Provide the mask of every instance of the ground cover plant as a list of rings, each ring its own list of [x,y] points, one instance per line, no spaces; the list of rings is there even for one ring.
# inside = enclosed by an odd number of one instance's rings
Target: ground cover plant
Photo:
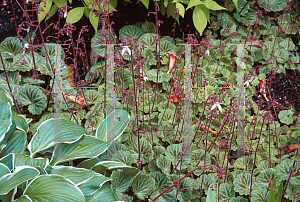
[[[298,201],[300,197],[299,118],[300,105],[299,100],[300,87],[299,60],[299,35],[300,19],[298,2],[277,0],[273,1],[200,1],[152,2],[142,1],[143,5],[154,4],[154,11],[149,7],[149,15],[155,15],[155,22],[146,21],[124,26],[116,32],[110,19],[115,11],[108,9],[109,2],[116,10],[120,10],[114,1],[85,1],[82,7],[71,1],[49,1],[17,2],[23,5],[26,21],[15,28],[20,31],[17,36],[6,37],[0,44],[0,201],[130,201],[210,201],[234,202],[239,201]],[[197,37],[193,34],[180,38],[175,35],[176,24],[182,12],[182,6],[187,12],[201,9],[209,23]],[[163,22],[158,17],[162,5],[175,16],[174,36],[159,36]],[[79,11],[77,20],[86,18],[91,24],[76,28],[76,20],[68,21],[73,11]],[[239,109],[244,110],[242,138],[238,123],[241,119]],[[97,31],[89,41],[84,38],[85,33]],[[46,31],[53,28],[57,35],[45,35]],[[227,9],[211,9],[217,4]],[[55,15],[58,20],[49,22]],[[42,7],[47,10],[37,13]],[[241,91],[244,98],[241,106]],[[10,2],[3,0],[3,6]],[[241,49],[244,57],[239,57]],[[26,36],[20,33],[25,29]],[[192,94],[190,101],[188,91]]]

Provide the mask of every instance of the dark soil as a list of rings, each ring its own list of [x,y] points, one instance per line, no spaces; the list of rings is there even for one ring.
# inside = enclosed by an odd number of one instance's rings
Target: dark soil
[[[279,121],[278,115],[280,111],[290,109],[292,106],[295,110],[297,116],[300,111],[300,72],[297,70],[291,70],[287,69],[286,74],[282,73],[273,75],[268,75],[266,80],[267,92],[267,97],[270,101],[268,103],[262,95],[258,87],[257,90],[256,96],[253,96],[253,100],[257,103],[261,110],[266,110],[271,112],[277,121]]]

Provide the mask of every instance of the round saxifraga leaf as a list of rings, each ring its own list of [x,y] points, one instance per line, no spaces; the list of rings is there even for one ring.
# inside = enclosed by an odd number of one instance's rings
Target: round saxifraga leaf
[[[278,171],[272,168],[270,168],[268,169],[262,170],[258,176],[255,182],[255,185],[259,187],[261,187],[268,188],[269,184],[269,182],[273,180],[274,179],[276,179],[276,184],[279,184],[281,181],[281,177]]]
[[[119,31],[119,38],[122,38],[129,37],[130,39],[137,40],[143,33],[142,29],[141,29],[134,25],[129,25],[122,27]]]
[[[250,192],[251,178],[251,174],[249,173],[241,173],[241,175],[240,173],[236,179],[235,179],[233,183],[234,187],[234,190],[240,194],[241,195],[248,195]]]
[[[45,94],[43,93],[41,89],[40,90],[37,86],[29,85],[25,85],[23,89],[21,90],[17,96],[17,97],[25,106],[28,105],[29,112],[33,115],[40,115],[43,109],[44,110],[46,107],[46,102],[47,98]]]
[[[22,45],[19,39],[17,38],[12,37],[8,37],[8,38],[1,42],[0,47],[0,51],[2,55],[3,59],[13,58],[15,57],[15,53],[20,52],[21,52],[22,48]]]
[[[139,199],[144,200],[155,188],[155,180],[149,176],[150,175],[139,173],[135,178],[132,185],[133,191]]]
[[[288,125],[292,123],[293,123],[293,110],[289,109],[291,110],[286,110],[280,111],[278,116],[281,122]]]

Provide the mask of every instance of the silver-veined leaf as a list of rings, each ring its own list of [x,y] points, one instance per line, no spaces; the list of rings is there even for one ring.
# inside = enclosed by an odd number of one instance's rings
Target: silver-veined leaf
[[[144,200],[155,188],[155,181],[153,178],[146,174],[140,173],[134,178],[132,186],[133,191],[138,198]]]

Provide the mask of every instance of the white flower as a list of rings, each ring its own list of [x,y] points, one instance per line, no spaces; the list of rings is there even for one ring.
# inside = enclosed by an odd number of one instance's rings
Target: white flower
[[[211,111],[215,109],[217,106],[218,108],[222,113],[222,108],[220,104],[222,104],[217,102],[211,107]]]
[[[29,44],[27,43],[25,43],[23,49],[23,53],[25,53],[25,50],[28,48]]]
[[[210,52],[209,49],[207,49],[205,55],[209,56]]]
[[[145,80],[143,81],[147,81],[150,80],[146,77],[142,78]]]
[[[68,17],[67,16],[67,11],[65,11],[64,14],[64,18]]]
[[[252,82],[252,80],[248,80],[244,83],[244,87],[246,84],[246,87],[249,87],[250,83],[248,82]]]
[[[122,53],[123,56],[125,52],[128,52],[129,55],[131,55],[131,51],[128,46],[123,46]]]

